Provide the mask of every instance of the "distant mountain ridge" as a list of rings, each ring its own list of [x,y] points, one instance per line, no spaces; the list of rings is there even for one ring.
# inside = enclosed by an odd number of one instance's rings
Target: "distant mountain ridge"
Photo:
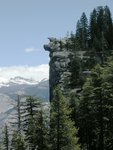
[[[16,103],[17,97],[17,93],[18,95],[27,96],[32,96],[40,98],[43,102],[48,102],[49,98],[49,83],[48,79],[44,79],[40,81],[36,81],[32,79],[28,79],[18,76],[17,77],[9,79],[10,80],[0,80],[0,126],[1,126],[5,123],[3,122],[7,122],[14,111],[14,107]]]
[[[49,84],[48,79],[45,78],[40,81],[36,81],[32,79],[22,78],[24,77],[16,76],[18,77],[11,78],[8,80],[4,81],[0,80],[0,93],[10,96],[11,96],[11,98],[15,97],[17,94],[22,95],[22,94],[25,95],[29,95],[38,97],[45,100],[46,101],[48,101],[49,97]]]
[[[25,84],[34,85],[39,83],[39,81],[36,81],[32,79],[29,79],[18,76],[17,76],[13,78],[8,79],[10,80],[6,79],[0,78],[0,87],[5,86],[10,86],[10,84]]]

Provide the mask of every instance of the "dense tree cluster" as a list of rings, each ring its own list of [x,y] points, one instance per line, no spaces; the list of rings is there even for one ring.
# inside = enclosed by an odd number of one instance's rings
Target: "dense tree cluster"
[[[76,33],[71,33],[69,38],[68,39],[68,50],[71,50],[74,54],[74,58],[70,60],[72,60],[71,64],[70,62],[70,67],[72,74],[70,81],[72,83],[70,84],[71,88],[74,88],[79,85],[83,86],[84,80],[83,82],[84,71],[88,71],[86,73],[88,74],[89,69],[90,70],[97,64],[99,64],[104,65],[106,62],[108,57],[112,54],[113,50],[113,25],[111,13],[108,7],[108,6],[103,7],[101,6],[93,10],[90,15],[90,19],[88,20],[85,14],[86,13],[83,13],[80,19],[81,20],[78,20],[76,28]]]
[[[70,67],[72,74],[70,80],[70,88],[76,89],[74,93],[70,97],[70,106],[73,111],[72,112],[71,116],[75,123],[79,129],[78,135],[80,139],[81,147],[84,150],[112,150],[113,148],[113,108],[113,57],[108,57],[112,55],[113,43],[113,24],[110,11],[107,5],[104,7],[99,7],[96,9],[94,9],[90,16],[89,22],[84,12],[80,19],[77,23],[76,34],[71,34],[69,39],[70,43],[70,48],[75,54],[75,55],[70,65]],[[76,55],[78,51],[83,54],[82,58]]]
[[[78,138],[76,137],[77,133],[77,130],[74,125],[74,121],[71,120],[70,116],[71,112],[71,108],[69,108],[68,101],[69,100],[65,99],[61,92],[59,88],[56,88],[54,92],[54,98],[51,104],[51,114],[50,127],[51,149],[52,150],[80,150],[80,148],[78,144]]]
[[[74,123],[70,118],[71,108],[69,108],[68,104],[66,101],[59,88],[56,88],[54,92],[54,99],[52,104],[51,102],[50,109],[47,105],[47,104],[43,106],[43,104],[37,99],[33,97],[28,97],[21,100],[18,95],[18,97],[16,109],[16,113],[14,117],[15,118],[9,125],[5,125],[1,142],[1,146],[0,149],[3,150],[62,150],[69,150],[67,149],[74,150],[80,150],[80,147],[78,143],[77,133],[78,131],[74,125]]]
[[[88,20],[85,14],[86,13],[83,13],[80,19],[77,23],[76,30],[76,36],[77,40],[79,43],[81,49],[84,50],[89,49],[93,49],[98,52],[101,52],[103,49],[110,50],[113,48],[113,25],[112,20],[111,13],[108,7],[108,6],[103,7],[101,6],[99,7],[96,8],[98,9],[94,9],[91,14],[90,17],[89,22]]]
[[[49,115],[44,112],[49,110],[44,109],[39,99],[33,97],[29,97],[22,99],[18,96],[17,105],[15,108],[16,112],[14,116],[13,117],[12,122],[9,123],[9,128],[8,125],[5,125],[3,134],[2,139],[3,142],[1,142],[1,150],[3,149],[4,150],[28,150],[26,149],[33,150],[46,150],[48,145],[48,125],[50,124],[47,124]]]
[[[83,90],[81,92],[79,96],[75,95],[75,104],[73,99],[73,103],[70,106],[74,108],[74,110],[72,113],[72,117],[74,121],[75,119],[76,124],[79,128],[79,133],[78,133],[82,147],[83,149],[90,150],[112,150],[113,148],[113,85],[112,81],[113,77],[113,58],[109,58],[106,64],[104,67],[100,65],[99,64],[94,67],[91,72],[90,77],[87,78],[83,86]],[[77,101],[78,96],[79,98]]]

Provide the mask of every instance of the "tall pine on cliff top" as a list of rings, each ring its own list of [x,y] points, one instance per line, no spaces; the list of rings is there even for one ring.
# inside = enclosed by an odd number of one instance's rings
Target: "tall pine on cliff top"
[[[50,126],[51,150],[80,150],[80,148],[78,144],[78,138],[76,137],[77,131],[77,130],[74,126],[74,122],[70,119],[70,115],[71,111],[68,106],[66,101],[61,92],[59,88],[57,87],[54,92],[54,96],[53,100],[51,104],[51,117]]]
[[[84,12],[83,12],[81,17],[79,21],[77,22],[76,33],[76,37],[78,40],[81,47],[82,50],[83,48],[83,50],[88,48],[88,21],[86,16]]]

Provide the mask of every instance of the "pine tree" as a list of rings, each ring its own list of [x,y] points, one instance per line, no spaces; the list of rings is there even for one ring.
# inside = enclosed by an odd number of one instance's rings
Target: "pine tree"
[[[56,88],[54,92],[54,97],[51,104],[51,113],[50,128],[50,132],[51,146],[51,150],[78,150],[80,149],[78,143],[78,138],[76,137],[77,131],[78,130],[74,127],[74,123],[70,118],[70,116],[71,110],[70,110],[68,105],[67,105],[66,101],[61,92],[59,89],[60,88]]]
[[[97,13],[96,9],[94,9],[90,16],[90,26],[89,24],[90,28],[90,43],[91,49],[94,45],[95,47],[94,40],[97,36]]]
[[[12,119],[13,121],[11,123],[13,130],[14,131],[15,130],[20,133],[21,133],[22,127],[22,123],[21,125],[22,120],[21,115],[21,98],[18,94],[17,96],[16,105],[14,108],[15,108],[15,113],[13,117],[12,115]]]
[[[93,99],[94,95],[93,89],[92,82],[92,80],[90,78],[88,78],[85,83],[83,87],[83,90],[81,94],[79,107],[78,114],[78,119],[79,133],[80,141],[83,148],[84,149],[90,150],[94,150],[94,149],[96,150],[97,144],[95,143],[95,139],[97,139],[96,135],[95,134],[97,131],[95,126],[96,126],[95,108],[95,107],[94,103],[95,105],[94,98]]]
[[[41,105],[40,110],[37,115],[36,122],[36,132],[35,130],[36,137],[35,135],[36,139],[35,140],[38,146],[38,150],[45,150],[49,149],[49,134],[48,136],[49,127],[48,129],[49,125],[48,118],[49,116],[45,114],[43,109]]]
[[[76,30],[76,35],[75,35],[78,45],[79,50],[78,48],[79,51],[81,48],[82,42],[81,38],[82,34],[81,36],[82,31],[82,27],[80,21],[80,20],[77,21]]]
[[[79,115],[78,120],[79,132],[80,140],[82,147],[88,150],[94,150],[98,149],[105,150],[109,149],[110,150],[113,148],[112,145],[113,138],[112,134],[113,124],[112,126],[113,120],[112,114],[113,112],[113,100],[112,102],[113,96],[113,86],[111,82],[112,82],[113,78],[113,61],[109,60],[106,66],[102,67],[99,65],[96,66],[92,71],[91,77],[88,78],[85,83],[83,87],[83,90],[81,94],[81,98],[79,108]]]
[[[111,50],[113,47],[113,42],[112,44],[113,38],[113,27],[112,29],[113,26],[111,14],[110,10],[108,6],[105,6],[104,9],[104,34],[106,41],[107,39],[108,46],[108,50]]]
[[[103,30],[104,32],[104,8],[102,6],[98,6],[100,7],[97,7],[97,26],[98,24],[97,33],[97,38],[100,39],[101,39],[101,34]]]
[[[12,128],[13,126],[13,131],[12,135],[11,144],[12,149],[19,150],[25,150],[25,143],[24,136],[22,132],[23,132],[22,129],[22,123],[21,108],[21,104],[20,97],[21,96],[17,95],[17,104],[15,108],[16,110],[16,114],[14,115],[15,119],[15,121],[11,122]]]
[[[82,80],[80,74],[81,76],[82,68],[81,59],[75,55],[75,56],[70,63],[70,70],[72,74],[71,73],[70,80],[70,87],[72,88],[79,87],[77,86],[81,87],[82,85]]]
[[[82,45],[83,49],[86,49],[88,46],[88,21],[85,13],[83,13],[80,20],[81,21],[82,29]]]
[[[79,111],[80,97],[80,96],[77,92],[77,90],[75,93],[75,91],[71,93],[69,97],[69,107],[71,108],[71,112],[70,116],[72,121],[74,121],[75,125],[75,126],[80,127],[78,125]]]
[[[104,132],[104,137],[105,135],[104,141],[105,145],[104,143],[105,150],[106,149],[112,150],[113,148],[113,133],[112,135],[113,131],[113,115],[112,117],[113,111],[113,87],[112,83],[113,77],[113,62],[112,57],[109,57],[107,63],[105,68],[104,66],[104,71],[103,75],[104,81],[102,85],[104,90],[104,94],[106,105],[104,107],[104,125],[105,125],[104,129],[105,127]]]
[[[35,131],[36,133],[36,118],[39,111],[40,105],[40,103],[37,98],[31,97],[32,96],[28,97],[27,97],[23,103],[22,106],[22,118],[23,118],[22,120],[23,128],[25,135],[25,139],[28,144],[29,148],[32,148],[30,149],[34,150],[38,143],[36,143],[36,139],[35,135],[36,137]]]
[[[10,145],[8,144],[10,144],[9,137],[9,132],[7,124],[5,124],[3,134],[4,132],[3,139],[3,146],[5,150],[9,150],[10,149]]]
[[[32,97],[27,97],[22,106],[23,108],[22,107],[23,114],[22,112],[23,120],[23,125],[25,136],[25,140],[28,144],[28,147],[33,150],[37,149],[40,150],[46,150],[48,146],[47,147],[48,143],[48,130],[47,132],[48,128],[48,124],[46,124],[46,119],[48,119],[47,117],[45,120],[44,116],[45,117],[43,112],[43,108],[41,102],[40,103],[39,99]]]
[[[73,52],[77,50],[77,43],[75,35],[73,32],[71,32],[70,37],[70,48]]]
[[[14,131],[12,136],[11,145],[12,149],[17,150],[26,150],[24,137],[20,132]]]

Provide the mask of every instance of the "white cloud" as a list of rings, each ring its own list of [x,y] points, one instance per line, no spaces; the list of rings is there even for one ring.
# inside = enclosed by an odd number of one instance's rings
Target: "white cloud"
[[[37,51],[37,49],[32,47],[31,48],[27,48],[23,50],[28,53],[32,52]]]
[[[18,66],[4,67],[0,67],[0,80],[2,81],[7,80],[14,77],[19,76],[26,78],[31,78],[35,80],[39,81],[45,78],[49,78],[49,65],[47,64],[41,64],[43,65],[35,66]]]

